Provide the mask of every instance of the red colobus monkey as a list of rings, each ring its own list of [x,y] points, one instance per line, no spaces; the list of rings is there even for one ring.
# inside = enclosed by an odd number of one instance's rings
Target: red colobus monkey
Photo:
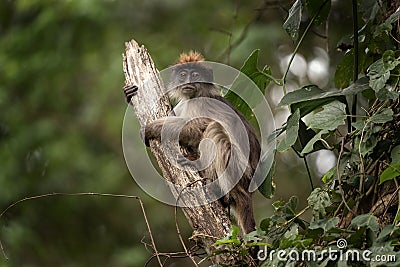
[[[240,112],[221,95],[221,88],[213,83],[213,70],[204,62],[204,58],[199,53],[191,51],[187,54],[181,54],[178,62],[173,66],[168,88],[170,89],[170,97],[179,101],[174,110],[175,115],[159,119],[147,124],[145,128],[145,144],[149,145],[149,140],[167,138],[175,135],[183,152],[183,156],[178,162],[193,165],[198,171],[201,177],[210,181],[218,181],[219,189],[225,196],[220,199],[223,205],[233,211],[240,229],[245,234],[255,230],[255,223],[252,204],[252,194],[248,189],[260,157],[260,145],[253,127]],[[128,102],[136,93],[138,89],[135,85],[123,88]]]

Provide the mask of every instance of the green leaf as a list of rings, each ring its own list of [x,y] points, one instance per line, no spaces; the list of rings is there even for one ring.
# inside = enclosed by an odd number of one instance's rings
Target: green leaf
[[[392,110],[388,108],[385,108],[384,110],[376,114],[373,114],[369,119],[370,121],[374,123],[381,124],[391,121],[393,118],[393,114],[394,114]]]
[[[307,9],[310,18],[315,17],[313,16],[317,15],[316,20],[315,18],[314,23],[317,27],[323,23],[327,20],[328,15],[330,11],[331,5],[331,1],[326,1],[326,2],[319,0],[306,0],[305,5]],[[323,7],[321,6],[324,5]]]
[[[361,79],[354,84],[353,84],[339,91],[338,90],[332,91],[325,91],[321,89],[315,85],[311,85],[305,86],[299,89],[292,92],[287,93],[282,99],[278,106],[279,107],[287,105],[291,105],[297,103],[325,98],[332,98],[337,97],[354,95],[360,93],[365,90],[369,88],[367,79]]]
[[[231,227],[230,238],[233,239],[238,239],[239,233],[239,228],[237,226],[233,225]]]
[[[336,166],[335,166],[333,167],[329,170],[329,171],[325,173],[321,180],[326,184],[332,181],[334,177],[334,175],[336,171]]]
[[[324,232],[326,232],[334,228],[336,228],[339,222],[339,219],[336,217],[332,217],[334,218],[327,218],[321,219],[317,221],[311,222],[309,229],[316,230],[314,229],[319,229],[319,228],[324,230]]]
[[[338,101],[334,101],[327,104],[322,107],[323,109],[322,111],[315,113],[311,115],[308,121],[308,127],[313,129],[317,129],[331,131],[335,130],[339,126],[345,124],[346,116],[346,105]]]
[[[398,9],[397,11],[393,13],[390,17],[386,19],[384,23],[381,24],[376,27],[376,29],[374,33],[374,37],[376,37],[381,34],[384,33],[388,34],[388,33],[392,31],[392,24],[398,20],[400,11]]]
[[[296,42],[298,38],[299,34],[299,28],[301,23],[302,11],[302,4],[301,0],[296,0],[296,1],[291,8],[290,8],[288,17],[285,22],[284,21],[283,27],[288,34],[294,42]]]
[[[331,205],[332,203],[330,199],[329,194],[321,188],[317,188],[312,191],[312,192],[308,198],[307,197],[308,205],[313,208],[312,214],[313,212],[313,220],[317,222],[320,218],[321,215],[323,217],[326,213],[325,208]]]
[[[221,239],[217,240],[213,245],[215,246],[218,245],[223,245],[232,244],[236,246],[241,244],[240,240],[236,239],[238,240],[232,239],[228,239],[226,240]]]
[[[269,199],[273,197],[275,193],[276,187],[274,182],[273,181],[273,177],[275,173],[275,166],[276,164],[275,160],[274,160],[266,178],[265,179],[258,188],[259,192],[265,197]]]
[[[379,234],[377,238],[378,243],[380,240],[381,242],[388,238],[394,231],[394,226],[392,225],[389,225],[385,226]]]
[[[387,90],[389,89],[385,87],[376,92],[376,97],[383,101],[390,100],[394,100],[398,99],[400,95],[399,92],[398,92],[391,90]]]
[[[271,74],[270,68],[267,65],[262,72],[258,68],[258,58],[259,50],[254,50],[251,54],[246,60],[240,70],[243,75],[239,75],[233,84],[231,89],[226,93],[224,97],[244,115],[250,122],[254,122],[254,117],[253,113],[251,109],[243,99],[253,99],[252,103],[257,103],[257,101],[261,101],[263,99],[254,99],[255,97],[253,92],[257,88],[253,85],[255,84],[264,96],[266,88],[269,84],[271,80],[270,78]],[[240,97],[234,92],[240,92],[241,96]],[[248,78],[252,80],[254,84],[250,83],[249,82]]]
[[[381,184],[386,181],[391,180],[397,177],[398,176],[400,176],[400,162],[398,163],[389,165],[381,174],[380,177],[380,184]]]
[[[309,141],[301,152],[302,155],[308,154],[308,153],[312,152],[314,148],[314,144],[319,141],[322,140],[322,135],[329,133],[327,130],[322,130],[319,132]]]
[[[243,241],[246,243],[252,242],[253,244],[261,241],[262,240],[259,236],[259,232],[257,231],[253,231],[249,233],[245,235],[244,234]]]
[[[326,134],[334,130],[339,126],[345,124],[346,116],[345,108],[346,110],[346,105],[338,101],[333,101],[323,106],[323,110],[311,115],[308,121],[308,128],[317,129],[321,130],[310,139],[301,152],[302,156],[311,152],[312,152],[314,148],[314,144],[322,139],[322,135]]]
[[[297,239],[299,233],[298,232],[298,226],[295,224],[291,226],[290,230],[289,230],[284,233],[284,237],[290,240],[296,240],[296,237]]]
[[[281,100],[277,107],[288,105],[290,105],[292,110],[300,109],[301,118],[306,115],[312,111],[332,101],[337,100],[346,104],[346,100],[345,96],[354,95],[359,93],[369,88],[368,82],[366,78],[365,79],[361,79],[355,83],[344,89],[339,91],[338,90],[332,91],[325,91],[319,88],[315,85],[311,85],[303,87],[295,91],[287,93]]]
[[[261,72],[258,68],[258,61],[259,49],[255,49],[251,54],[246,60],[240,70],[243,73],[251,79],[258,87],[263,94],[265,93],[265,89],[269,84],[271,80],[271,78],[267,76],[273,74],[271,73],[271,69],[269,66],[265,66],[263,70]]]
[[[384,87],[386,83],[390,77],[390,71],[394,69],[400,62],[395,56],[395,52],[391,50],[386,50],[381,59],[379,59],[370,65],[367,71],[369,72],[367,74],[370,79],[370,85],[373,90],[377,92]]]
[[[217,241],[212,245],[234,244],[232,245],[236,246],[241,244],[241,242],[238,238],[239,234],[239,229],[237,226],[233,225],[231,225],[231,230],[229,234],[223,238],[217,240]]]
[[[377,222],[377,218],[374,216],[370,214],[363,214],[356,217],[351,221],[351,225],[355,227],[365,227],[370,229],[374,232],[376,233],[379,231],[380,227],[379,223]]]
[[[291,218],[296,215],[296,211],[298,203],[299,200],[298,200],[297,196],[292,196],[287,203],[286,203],[281,207],[278,210],[283,212],[285,217],[289,217]]]
[[[392,149],[391,156],[391,164],[393,164],[400,163],[400,145],[397,146]]]
[[[375,148],[378,142],[378,140],[375,135],[371,135],[369,138],[365,137],[362,140],[362,141],[360,145],[360,138],[358,137],[356,137],[354,141],[355,147],[355,148],[359,149],[358,153],[359,153],[363,156],[367,155],[370,152]]]
[[[268,233],[270,225],[271,225],[271,218],[266,218],[262,220],[260,224],[260,229]]]
[[[383,88],[385,85],[390,76],[390,71],[384,68],[384,64],[382,59],[380,59],[371,64],[372,65],[368,68],[367,72],[368,71],[367,75],[370,79],[369,86],[376,92]]]
[[[395,57],[395,52],[391,50],[386,50],[383,55],[382,58],[383,62],[383,66],[385,70],[392,70],[399,64],[399,60]]]
[[[288,149],[296,142],[298,135],[299,126],[300,114],[300,110],[298,109],[294,112],[296,113],[291,114],[289,118],[288,119],[286,129],[286,135],[283,140],[280,141],[276,149],[280,152],[286,151]]]
[[[286,105],[290,105],[294,103],[297,103],[312,100],[319,98],[320,98],[321,94],[325,92],[317,86],[315,85],[308,85],[310,86],[305,86],[299,89],[292,92],[287,93],[281,100],[277,107],[280,107]]]
[[[305,123],[301,120],[300,119],[299,124],[298,138],[293,146],[294,149],[299,153],[301,153],[305,147],[316,134],[315,130],[309,129],[308,129]],[[316,151],[321,149],[325,149],[325,147],[322,142],[323,141],[317,141],[313,146],[313,151]]]

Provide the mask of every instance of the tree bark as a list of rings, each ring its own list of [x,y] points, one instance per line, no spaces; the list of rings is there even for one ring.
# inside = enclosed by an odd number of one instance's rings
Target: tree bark
[[[123,56],[123,67],[126,85],[136,85],[138,88],[138,93],[133,97],[131,101],[142,128],[149,122],[162,117],[168,116],[172,109],[168,97],[164,94],[165,90],[163,83],[157,70],[149,54],[144,46],[139,47],[135,40],[125,43],[126,48],[126,52]],[[201,194],[180,194],[175,188],[171,188],[173,194],[178,197],[179,201],[185,203],[187,207],[182,208],[185,215],[193,230],[193,234],[192,239],[209,253],[213,253],[210,249],[216,238],[221,238],[229,234],[231,223],[223,207],[219,201],[216,201],[207,205],[199,205],[206,202],[207,198],[206,191]],[[168,161],[164,151],[161,150],[160,143],[156,140],[150,140],[150,148],[157,161],[165,179],[184,188],[194,186],[202,179],[197,172],[183,171],[175,167]]]

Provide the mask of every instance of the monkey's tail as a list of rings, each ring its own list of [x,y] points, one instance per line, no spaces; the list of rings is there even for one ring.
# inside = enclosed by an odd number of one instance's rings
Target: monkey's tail
[[[208,162],[212,162],[205,171],[205,176],[214,180],[218,179],[218,186],[222,194],[227,196],[227,204],[233,206],[238,223],[243,233],[248,233],[254,230],[255,225],[252,204],[251,194],[248,190],[252,175],[252,173],[248,163],[248,159],[244,156],[238,145],[231,139],[223,126],[219,123],[215,121],[208,125],[203,135],[203,141],[199,148],[201,156],[206,155],[211,158],[203,158]]]

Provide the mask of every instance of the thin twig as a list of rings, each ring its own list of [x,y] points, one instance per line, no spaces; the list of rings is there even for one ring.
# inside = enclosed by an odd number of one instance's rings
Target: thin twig
[[[360,195],[363,194],[363,188],[365,172],[363,156],[361,152],[361,146],[363,141],[365,130],[368,124],[369,123],[365,123],[365,124],[361,132],[360,140],[359,143],[358,148],[360,160],[360,174],[359,189],[359,193]]]
[[[215,236],[199,233],[198,234],[194,234],[188,239],[192,240],[193,238],[193,240],[198,237],[203,237],[217,240],[218,239],[220,238]]]
[[[341,148],[338,157],[337,166],[336,164],[338,179],[338,184],[342,199],[343,202],[347,209],[354,215],[356,215],[353,211],[348,205],[345,198],[344,193],[342,186],[342,184],[340,170],[339,165],[340,167],[340,160],[343,154],[344,148],[344,138],[341,138]]]
[[[283,227],[284,227],[288,225],[294,221],[294,220],[298,218],[307,211],[310,207],[308,204],[307,206],[293,217],[289,220],[287,221],[278,228]]]

